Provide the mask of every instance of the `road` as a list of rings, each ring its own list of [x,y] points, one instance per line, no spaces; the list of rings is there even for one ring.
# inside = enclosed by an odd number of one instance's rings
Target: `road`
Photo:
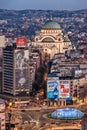
[[[31,107],[33,108],[30,107],[25,109],[24,107],[25,112],[22,112],[19,108],[19,110],[13,108],[12,111],[12,112],[16,117],[21,116],[22,118],[19,123],[19,124],[23,126],[24,130],[39,130],[39,129],[44,127],[48,124],[49,126],[49,124],[53,124],[53,121],[55,124],[55,120],[53,119],[44,118],[44,114],[45,115],[49,113],[51,113],[57,109],[56,107],[46,107],[42,108],[38,107]],[[85,112],[87,112],[87,105],[84,105],[79,107],[80,109],[81,110]],[[26,121],[31,122],[29,121],[34,120],[39,121],[39,124],[34,123],[36,122],[25,124],[23,123]]]
[[[16,110],[13,109],[12,111],[12,115],[15,115],[16,118],[15,118],[17,122],[17,118],[21,116],[23,118],[21,119],[20,119],[18,123],[23,126],[24,130],[39,130],[39,128],[45,126],[43,125],[47,123],[47,122],[51,123],[51,120],[47,119],[49,118],[44,118],[43,115],[49,113],[53,112],[53,108],[51,109],[39,109],[39,111],[36,107],[36,109],[34,108],[32,109],[28,109],[24,111],[26,112],[22,112],[21,110],[14,109]],[[39,121],[39,124],[36,124],[35,122],[27,124],[24,124],[25,121],[31,122],[29,121],[34,120]]]

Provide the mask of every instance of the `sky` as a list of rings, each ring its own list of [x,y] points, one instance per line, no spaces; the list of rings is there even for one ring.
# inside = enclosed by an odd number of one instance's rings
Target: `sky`
[[[46,10],[74,10],[87,9],[87,0],[0,0],[0,9],[10,9],[19,10],[30,9],[34,9],[39,10],[37,9]]]

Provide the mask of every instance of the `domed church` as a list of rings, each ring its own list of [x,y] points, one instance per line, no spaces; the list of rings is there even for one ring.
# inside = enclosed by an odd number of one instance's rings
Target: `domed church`
[[[35,36],[35,42],[38,46],[39,45],[43,46],[44,52],[44,53],[49,54],[51,59],[53,58],[51,57],[53,57],[55,53],[65,53],[66,50],[70,48],[71,48],[71,42],[67,36],[64,36],[61,28],[59,24],[51,18],[51,19],[46,22],[42,28],[40,32],[40,33]]]

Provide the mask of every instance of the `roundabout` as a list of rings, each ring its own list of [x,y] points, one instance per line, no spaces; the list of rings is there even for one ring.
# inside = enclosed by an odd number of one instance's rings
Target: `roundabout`
[[[82,120],[82,119],[84,115],[84,113],[77,109],[71,108],[60,108],[62,109],[58,109],[53,112],[49,113],[50,114],[45,114],[43,117],[48,120],[49,120],[50,124],[50,128],[51,126],[52,130],[57,130],[55,129],[62,130],[72,130],[70,129],[74,130],[78,130],[76,129],[81,130]],[[49,128],[45,130],[51,130]]]

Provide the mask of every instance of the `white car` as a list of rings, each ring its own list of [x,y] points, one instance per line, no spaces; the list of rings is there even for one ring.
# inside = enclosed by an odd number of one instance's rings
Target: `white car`
[[[22,119],[22,116],[17,117],[20,119]]]
[[[28,121],[24,121],[24,124],[28,124],[29,122]]]
[[[33,119],[28,122],[32,123],[36,123],[36,120],[33,120]]]

